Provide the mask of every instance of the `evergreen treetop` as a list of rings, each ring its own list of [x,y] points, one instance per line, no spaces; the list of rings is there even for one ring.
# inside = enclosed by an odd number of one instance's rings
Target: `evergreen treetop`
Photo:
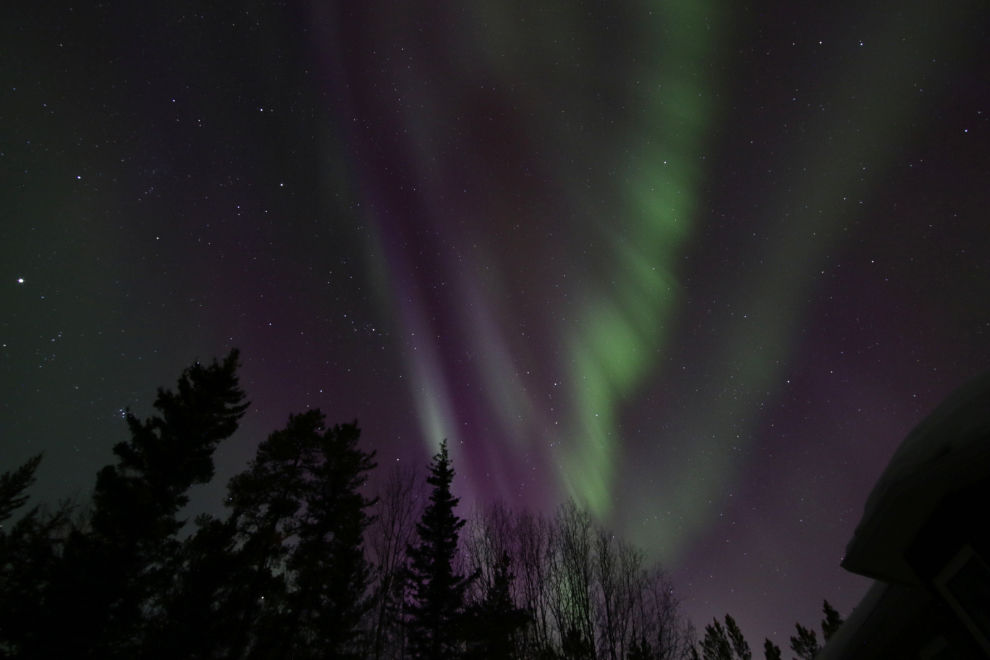
[[[432,488],[428,504],[416,526],[419,543],[406,547],[409,564],[407,571],[410,594],[408,627],[412,657],[425,660],[445,660],[459,656],[461,648],[461,628],[466,592],[475,577],[466,577],[456,572],[455,565],[458,548],[459,532],[466,523],[453,512],[459,501],[450,491],[454,475],[445,439],[433,460],[427,482]]]
[[[816,632],[812,629],[806,628],[799,623],[795,623],[797,635],[790,638],[790,642],[791,648],[800,660],[813,660],[821,649],[818,641]]]
[[[766,637],[764,646],[765,660],[781,660],[781,648]]]
[[[828,641],[838,630],[844,622],[840,614],[831,606],[827,600],[823,601],[823,611],[825,617],[821,623],[824,641]]]

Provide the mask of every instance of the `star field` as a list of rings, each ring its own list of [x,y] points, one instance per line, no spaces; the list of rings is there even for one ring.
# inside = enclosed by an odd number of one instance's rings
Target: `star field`
[[[867,495],[901,438],[952,389],[990,367],[990,60],[987,7],[977,2],[720,4],[714,2],[368,3],[143,3],[134,7],[56,2],[13,5],[0,11],[0,471],[46,451],[34,493],[41,501],[82,494],[124,434],[123,409],[147,415],[156,386],[170,384],[188,362],[243,350],[243,385],[253,404],[240,432],[217,452],[218,478],[195,494],[193,510],[216,510],[228,478],[243,468],[258,442],[294,412],[319,406],[333,423],[358,419],[381,464],[425,461],[448,437],[463,497],[546,509],[571,496],[667,566],[697,626],[729,611],[754,645],[767,636],[785,648],[795,620],[816,625],[823,597],[847,615],[870,584],[838,567]]]

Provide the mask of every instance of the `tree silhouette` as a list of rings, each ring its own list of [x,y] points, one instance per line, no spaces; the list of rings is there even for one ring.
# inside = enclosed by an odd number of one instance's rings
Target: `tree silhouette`
[[[232,659],[276,653],[281,643],[279,633],[287,624],[287,583],[284,563],[291,549],[288,540],[297,537],[299,525],[298,514],[305,501],[307,467],[317,462],[316,449],[323,426],[323,415],[315,410],[299,415],[290,415],[285,428],[272,433],[260,445],[247,470],[229,480],[227,504],[237,531],[236,563],[238,567],[237,583],[230,597],[237,602],[233,642],[226,657]]]
[[[697,646],[695,632],[681,612],[669,577],[659,565],[646,566],[644,553],[592,521],[588,513],[573,502],[564,502],[553,516],[527,511],[515,511],[498,502],[477,509],[464,535],[466,564],[481,574],[473,589],[475,603],[483,601],[502,557],[508,553],[516,578],[511,589],[518,605],[532,615],[530,625],[520,628],[514,636],[515,657],[548,659],[574,657],[588,657],[610,660],[646,657],[653,659],[682,660]]]
[[[287,636],[310,640],[307,651],[317,656],[342,659],[359,657],[356,643],[361,633],[359,624],[374,604],[368,594],[372,570],[364,552],[364,533],[372,521],[365,511],[375,500],[364,497],[359,491],[374,466],[374,452],[368,454],[357,448],[360,433],[356,422],[327,429],[319,441],[320,460],[307,466],[306,506],[297,529],[298,541],[286,564],[296,584],[288,597],[293,620]]]
[[[0,623],[0,657],[18,657],[25,647],[29,648],[43,632],[40,624],[46,614],[43,594],[49,583],[53,564],[57,560],[64,529],[69,521],[70,505],[61,506],[53,513],[47,513],[43,508],[35,507],[26,513],[12,527],[3,525],[29,498],[23,493],[35,480],[35,473],[42,457],[39,453],[20,467],[0,476]]]
[[[290,416],[285,428],[272,434],[261,444],[247,470],[231,479],[226,503],[232,511],[226,522],[205,516],[198,520],[199,531],[186,542],[175,593],[168,605],[161,641],[149,650],[160,657],[216,657],[239,658],[290,657],[355,657],[362,621],[371,604],[369,596],[370,567],[364,555],[363,534],[371,520],[364,510],[375,503],[359,493],[373,464],[373,456],[356,447],[361,434],[356,424],[338,425],[324,432],[324,415],[318,409]]]
[[[727,613],[725,617],[727,635],[732,644],[737,660],[751,660],[752,655],[749,646],[734,619]]]
[[[0,475],[0,534],[4,534],[2,527],[3,523],[10,519],[14,512],[25,504],[30,497],[23,492],[35,482],[35,473],[42,459],[42,453],[31,458],[20,467],[13,471]]]
[[[234,641],[237,617],[240,610],[239,589],[243,575],[235,550],[236,528],[234,519],[221,520],[205,515],[196,520],[198,531],[184,541],[179,556],[171,590],[162,605],[160,615],[147,635],[144,649],[147,660],[165,660],[173,658],[210,658],[221,657]]]
[[[626,660],[653,660],[656,656],[655,651],[646,638],[643,635],[639,640],[632,643],[626,656]]]
[[[183,371],[175,392],[159,388],[154,407],[158,413],[143,422],[129,411],[125,417],[131,438],[112,448],[119,462],[98,472],[88,525],[73,528],[53,569],[45,595],[47,620],[37,623],[58,633],[38,635],[23,651],[25,657],[134,657],[150,616],[156,611],[167,588],[179,542],[176,536],[184,523],[175,516],[188,502],[187,490],[194,484],[208,483],[214,471],[212,455],[218,443],[233,434],[248,405],[237,381],[238,352],[235,348],[220,364],[214,360],[208,367],[198,362]]]
[[[455,563],[458,550],[459,531],[466,523],[453,512],[460,499],[452,496],[450,488],[455,474],[451,466],[446,440],[444,440],[430,467],[427,483],[432,486],[430,501],[417,525],[418,544],[407,546],[409,598],[408,614],[409,648],[413,658],[420,660],[447,660],[460,656],[460,626],[464,610],[465,593],[475,577],[466,577],[457,573]]]
[[[582,632],[580,628],[574,626],[569,628],[563,636],[561,641],[562,657],[565,660],[594,660],[595,656],[595,651],[593,642]]]
[[[515,578],[510,569],[511,559],[507,552],[503,552],[495,567],[491,584],[487,587],[484,599],[468,608],[466,625],[467,651],[466,657],[481,660],[510,660],[514,654],[516,634],[532,620],[530,613],[523,609],[516,607],[512,597],[512,584]]]
[[[78,515],[71,504],[31,510],[12,526],[3,526],[24,503],[41,457],[0,476],[0,658],[171,658],[249,660],[284,658],[507,660],[511,658],[641,660],[699,658],[693,626],[683,617],[667,575],[659,566],[644,566],[644,554],[593,521],[587,511],[568,501],[551,517],[496,505],[478,513],[460,558],[461,521],[451,489],[454,474],[445,440],[429,468],[430,502],[421,510],[413,474],[394,473],[381,500],[365,496],[364,483],[375,466],[373,453],[360,450],[357,422],[328,428],[319,409],[290,416],[285,427],[267,436],[246,470],[228,482],[227,517],[199,516],[193,534],[179,537],[185,522],[177,517],[188,501],[188,489],[213,477],[213,452],[219,442],[233,433],[246,408],[236,375],[238,353],[234,351],[220,363],[194,364],[182,373],[175,392],[159,388],[154,417],[144,420],[126,414],[130,440],[113,447],[119,462],[100,470],[91,504]],[[733,618],[708,626],[701,647],[705,660],[752,660],[748,645]],[[823,629],[827,639],[842,622],[826,601]],[[767,660],[780,660],[779,649],[767,642]],[[365,557],[366,534],[375,564]]]
[[[821,623],[824,641],[826,642],[836,633],[843,623],[841,615],[829,604],[827,600],[823,601],[823,610],[825,617]]]
[[[407,547],[414,538],[416,522],[420,516],[420,504],[422,500],[415,468],[396,465],[389,474],[374,509],[374,523],[370,533],[369,545],[373,555],[375,611],[372,616],[371,659],[378,660],[400,656],[405,648],[404,614],[406,583],[404,576]]]
[[[790,644],[791,648],[800,660],[813,660],[822,648],[819,644],[816,632],[812,629],[806,628],[799,623],[795,623],[797,635],[790,637]],[[825,616],[821,623],[824,641],[827,642],[835,633],[843,623],[843,619],[835,609],[825,600],[822,605]],[[771,659],[770,652],[771,643],[767,639],[767,660],[780,660],[780,649],[774,645],[776,655]]]
[[[724,628],[717,619],[713,620],[712,624],[708,624],[705,629],[705,635],[701,643],[701,654],[704,660],[751,660],[752,655],[749,646],[736,622],[730,615],[726,613]]]
[[[803,627],[800,623],[796,623],[797,635],[790,637],[790,642],[791,648],[800,660],[813,660],[821,648],[818,643],[816,631]]]
[[[733,648],[725,629],[716,618],[711,624],[706,625],[705,631],[705,635],[701,643],[702,657],[705,660],[734,660],[733,655]]]
[[[766,660],[781,660],[781,649],[767,638],[765,639],[764,650]]]

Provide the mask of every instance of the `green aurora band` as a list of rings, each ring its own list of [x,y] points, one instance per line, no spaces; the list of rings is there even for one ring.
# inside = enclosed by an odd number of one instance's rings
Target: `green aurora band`
[[[552,404],[535,398],[528,366],[540,349],[511,338],[504,319],[513,315],[511,267],[479,238],[484,227],[445,237],[471,258],[469,266],[457,266],[455,282],[463,325],[469,329],[481,382],[476,394],[487,399],[505,438],[556,467],[559,492],[587,506],[599,520],[615,519],[617,498],[623,497],[624,534],[674,563],[732,489],[742,467],[737,450],[750,443],[764,405],[779,392],[809,294],[873,185],[882,181],[892,146],[904,139],[916,113],[925,110],[927,99],[894,72],[920,68],[936,73],[932,61],[953,55],[949,26],[964,16],[915,1],[893,19],[874,17],[860,58],[831,71],[830,104],[805,122],[804,139],[780,159],[790,173],[776,189],[785,191],[764,202],[766,235],[758,246],[760,267],[745,273],[729,296],[736,313],[709,364],[715,365],[677,431],[654,430],[656,478],[647,483],[616,484],[623,459],[622,408],[663,376],[660,366],[683,299],[677,268],[700,217],[699,203],[714,127],[722,113],[714,72],[723,69],[718,46],[730,21],[718,4],[697,1],[643,3],[635,8],[637,33],[630,38],[638,66],[614,72],[631,90],[618,142],[597,153],[575,148],[561,115],[551,116],[535,97],[580,91],[581,52],[562,35],[588,35],[564,3],[542,3],[540,7],[476,2],[465,12],[463,33],[478,37],[453,67],[462,85],[494,77],[532,117],[525,129],[544,138],[558,154],[572,151],[583,166],[555,171],[557,188],[566,191],[570,209],[593,209],[602,196],[617,199],[619,220],[589,217],[604,256],[602,269],[581,280],[576,311],[555,300],[546,316],[560,345],[558,386]],[[407,343],[405,349],[422,434],[434,448],[447,437],[456,463],[465,436],[458,424],[451,382],[440,366],[438,337],[420,293],[378,273],[377,280],[387,279]],[[421,104],[404,110],[418,164],[443,162],[431,132],[445,112],[453,125],[459,98],[436,88]],[[436,166],[423,167],[420,178],[438,200],[453,187]],[[532,62],[572,61],[569,69],[537,80]],[[613,176],[589,183],[587,164],[607,158]],[[513,491],[498,463],[491,465],[493,481],[504,495]],[[506,221],[512,211],[494,201],[489,216]],[[395,87],[402,98],[414,95],[413,82],[398,80]],[[528,34],[518,33],[521,17],[537,24]],[[403,25],[397,16],[382,18],[383,26]],[[570,111],[582,124],[580,101]],[[484,163],[486,154],[479,148],[472,162]]]
[[[613,72],[625,84],[626,124],[616,129],[620,144],[590,155],[578,152],[583,165],[604,157],[615,165],[614,189],[603,179],[586,186],[586,168],[555,173],[572,209],[593,208],[596,194],[618,200],[622,227],[618,229],[599,218],[589,217],[595,241],[604,246],[601,271],[580,286],[578,309],[554,333],[562,349],[560,394],[552,409],[533,399],[525,375],[526,352],[510,342],[499,320],[513,312],[502,300],[511,296],[510,274],[497,253],[485,250],[483,239],[470,247],[478,270],[462,269],[454,280],[464,304],[463,321],[471,330],[484,394],[496,413],[503,436],[557,466],[558,490],[587,506],[598,519],[607,519],[613,507],[613,486],[622,448],[617,412],[622,399],[634,395],[655,370],[679,295],[674,265],[690,233],[703,166],[702,153],[715,114],[708,71],[718,25],[710,2],[651,2],[623,8],[635,18],[634,47],[641,55],[635,68]],[[451,66],[462,85],[493,77],[506,89],[514,89],[517,102],[535,111],[526,131],[546,137],[555,153],[575,152],[573,138],[538,99],[542,94],[582,98],[585,70],[593,67],[596,50],[572,42],[581,37],[591,44],[598,26],[577,16],[567,2],[518,5],[477,2],[471,5],[460,32],[478,37]],[[450,380],[441,367],[435,329],[424,313],[424,292],[402,285],[402,277],[389,271],[379,233],[372,248],[373,279],[390,292],[381,297],[394,302],[406,340],[405,353],[421,432],[433,449],[446,437],[456,462],[464,437],[457,423]],[[405,111],[416,163],[440,162],[443,157],[429,127],[446,112],[453,124],[460,98],[435,87],[423,103]],[[399,13],[382,16],[381,23],[389,41],[402,42]],[[533,62],[569,62],[569,67],[543,76],[531,73]],[[434,168],[419,173],[439,198],[445,184]],[[567,110],[576,124],[595,123],[580,101]],[[402,97],[416,93],[409,79],[395,82]],[[502,492],[511,492],[497,465],[492,470]],[[536,26],[527,34],[518,29],[528,21]],[[589,187],[593,190],[583,199],[576,191]],[[477,153],[476,162],[484,162],[487,154]],[[461,237],[461,248],[475,241]],[[550,78],[551,90],[541,87]]]
[[[579,445],[560,465],[560,477],[572,497],[587,505],[598,518],[606,519],[611,512],[616,468],[622,451],[617,416],[620,401],[634,394],[656,367],[679,293],[674,265],[689,234],[696,211],[696,191],[702,177],[701,158],[714,114],[710,82],[702,73],[713,48],[713,7],[707,2],[648,3],[641,9],[643,31],[663,45],[652,53],[655,58],[636,73],[640,97],[633,101],[644,108],[642,123],[632,127],[630,143],[642,145],[638,151],[631,150],[624,166],[626,186],[622,196],[628,206],[622,212],[629,225],[611,245],[614,276],[608,286],[588,293],[577,329],[565,335],[572,371],[570,379],[575,415],[565,432],[578,439]]]
[[[785,191],[768,202],[767,235],[753,263],[761,264],[739,281],[729,297],[736,312],[722,334],[730,338],[713,357],[714,373],[709,373],[708,401],[698,401],[679,433],[662,439],[687,450],[680,455],[662,454],[662,478],[629,498],[632,510],[629,520],[642,523],[631,528],[631,536],[670,563],[680,560],[689,542],[699,536],[723,508],[745,466],[739,458],[752,440],[764,406],[785,389],[785,368],[800,336],[807,303],[853,223],[894,162],[898,144],[909,138],[920,113],[928,112],[940,86],[939,63],[958,55],[962,45],[952,41],[952,26],[965,18],[963,3],[937,7],[918,1],[905,5],[896,16],[870,15],[865,22],[873,27],[858,59],[831,72],[832,78],[824,97],[832,102],[803,126],[807,137],[782,159],[782,166],[793,163],[779,188]],[[808,496],[809,485],[798,475],[784,476],[796,497]],[[927,95],[910,83],[910,72],[925,72]]]

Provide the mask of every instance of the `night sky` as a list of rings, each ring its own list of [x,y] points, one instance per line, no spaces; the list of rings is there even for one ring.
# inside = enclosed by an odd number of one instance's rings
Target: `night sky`
[[[450,440],[463,502],[498,499],[547,511],[569,496],[666,565],[697,626],[732,612],[757,653],[767,635],[785,649],[795,621],[817,626],[823,597],[847,615],[870,584],[838,567],[872,485],[904,435],[948,393],[990,367],[990,10],[984,1],[790,2],[487,0],[429,1],[56,3],[4,2],[0,19],[0,471],[46,451],[34,493],[41,501],[85,493],[126,432],[122,410],[150,414],[156,386],[171,386],[187,364],[242,349],[244,386],[253,404],[238,434],[219,448],[215,483],[198,489],[192,509],[217,511],[227,479],[245,467],[258,442],[295,412],[319,406],[333,423],[358,419],[383,471],[397,462],[426,463],[444,436]]]

